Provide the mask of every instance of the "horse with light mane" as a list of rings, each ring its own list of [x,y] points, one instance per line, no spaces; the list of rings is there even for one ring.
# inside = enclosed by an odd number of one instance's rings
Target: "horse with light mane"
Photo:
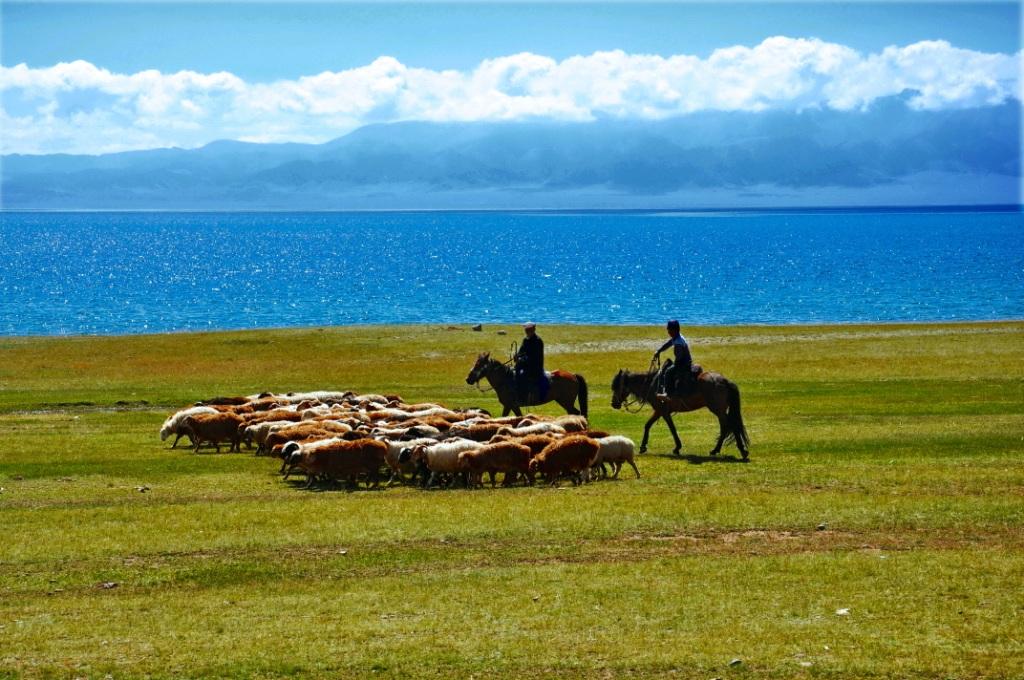
[[[535,406],[555,401],[570,414],[587,416],[588,387],[583,375],[557,370],[550,372],[550,385],[544,398],[523,404],[519,403],[514,373],[510,366],[491,357],[489,351],[478,355],[477,360],[467,376],[466,381],[468,385],[477,385],[481,379],[486,379],[495,392],[503,407],[503,417],[512,412],[521,417],[521,406]],[[574,405],[578,398],[579,410]]]
[[[712,456],[717,455],[725,442],[735,442],[744,460],[749,458],[749,440],[741,415],[739,387],[717,372],[703,371],[696,378],[696,389],[685,396],[657,396],[657,382],[658,371],[654,370],[644,373],[635,373],[620,369],[612,383],[612,407],[616,409],[633,404],[652,406],[653,413],[646,423],[639,453],[646,452],[651,427],[660,418],[664,419],[675,441],[674,455],[680,455],[682,444],[670,414],[676,412],[687,412],[706,407],[719,418],[720,433],[715,447],[708,454]]]

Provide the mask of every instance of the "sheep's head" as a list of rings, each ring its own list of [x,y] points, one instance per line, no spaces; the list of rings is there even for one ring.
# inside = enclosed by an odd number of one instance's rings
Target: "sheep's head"
[[[528,467],[529,472],[537,472],[540,466],[540,462],[538,458],[535,457],[529,462]]]

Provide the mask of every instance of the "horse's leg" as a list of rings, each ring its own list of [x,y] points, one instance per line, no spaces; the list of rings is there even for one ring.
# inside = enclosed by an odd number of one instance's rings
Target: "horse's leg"
[[[572,415],[580,415],[581,411],[574,406],[577,399],[577,391],[569,391],[565,394],[561,394],[553,399],[569,414]],[[550,395],[552,390],[548,390]]]
[[[667,411],[662,415],[672,435],[675,442],[675,448],[673,452],[674,455],[679,455],[682,447],[682,443],[678,435],[673,421],[671,417],[671,412]]]
[[[725,413],[716,413],[720,426],[720,433],[714,448],[709,453],[710,456],[714,456],[718,455],[729,432],[729,427]]]
[[[570,399],[566,399],[564,398],[556,400],[560,405],[568,414],[573,415],[580,415],[581,413],[574,405],[575,399],[575,395]]]
[[[644,433],[639,451],[641,454],[646,452],[648,443],[650,430],[653,424],[661,417],[661,413],[656,410],[655,411],[646,423],[644,429]]]

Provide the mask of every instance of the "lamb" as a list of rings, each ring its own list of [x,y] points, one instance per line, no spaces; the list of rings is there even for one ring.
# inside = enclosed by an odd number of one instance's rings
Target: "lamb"
[[[286,460],[291,468],[301,469],[306,473],[307,479],[306,489],[310,487],[317,478],[323,478],[331,480],[345,479],[354,484],[359,475],[365,475],[375,488],[378,484],[380,468],[384,464],[387,447],[384,443],[373,439],[363,439],[348,441],[341,439],[312,445],[299,445],[294,443],[288,444]]]
[[[202,442],[208,442],[214,445],[218,453],[221,442],[226,441],[230,442],[230,451],[239,450],[239,425],[243,422],[240,416],[230,413],[217,413],[213,414],[199,414],[187,417],[182,424],[182,429],[189,435],[193,442],[194,451],[197,453]]]
[[[485,472],[489,473],[492,489],[496,484],[495,473],[504,472],[506,484],[520,473],[526,474],[528,480],[532,485],[533,477],[528,468],[533,455],[529,447],[512,442],[502,442],[490,444],[474,450],[463,451],[458,456],[460,466],[469,472],[470,484],[477,487],[482,486],[482,477]]]
[[[544,474],[546,481],[550,484],[555,485],[560,476],[568,474],[572,476],[574,485],[582,482],[582,473],[590,468],[600,451],[600,444],[595,440],[582,435],[571,435],[551,443],[532,459],[528,467],[531,472]]]
[[[616,479],[624,463],[628,463],[633,468],[637,478],[640,478],[640,473],[634,461],[635,445],[633,441],[623,436],[608,436],[596,440],[600,446],[600,451],[593,464],[594,467],[600,467],[602,474],[606,476],[604,465],[606,463],[610,464],[614,471],[612,477]]]
[[[411,460],[417,467],[417,472],[429,471],[430,475],[426,480],[426,486],[431,486],[435,481],[439,481],[441,475],[456,475],[464,472],[464,468],[458,459],[459,454],[465,451],[473,450],[484,447],[481,442],[465,439],[453,439],[431,445],[419,445],[405,449],[400,453],[399,461],[403,463]]]
[[[181,429],[182,424],[185,419],[191,416],[203,414],[215,414],[219,412],[216,409],[209,406],[195,406],[178,411],[167,418],[160,429],[160,435],[161,441],[165,441],[172,433],[176,436],[171,448],[175,448],[180,438],[187,433]]]

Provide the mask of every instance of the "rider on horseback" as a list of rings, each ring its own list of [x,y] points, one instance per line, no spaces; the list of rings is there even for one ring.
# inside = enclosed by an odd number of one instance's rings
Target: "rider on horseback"
[[[667,322],[666,329],[670,337],[668,341],[654,353],[654,359],[659,358],[662,351],[672,347],[674,352],[674,362],[670,360],[666,362],[665,368],[662,370],[658,396],[663,397],[690,391],[692,380],[692,358],[688,344],[685,338],[681,335],[679,321],[671,320]]]
[[[517,392],[520,404],[528,405],[531,393],[540,390],[540,385],[544,375],[544,356],[543,341],[536,333],[536,325],[532,322],[527,322],[523,326],[526,335],[514,357]]]

